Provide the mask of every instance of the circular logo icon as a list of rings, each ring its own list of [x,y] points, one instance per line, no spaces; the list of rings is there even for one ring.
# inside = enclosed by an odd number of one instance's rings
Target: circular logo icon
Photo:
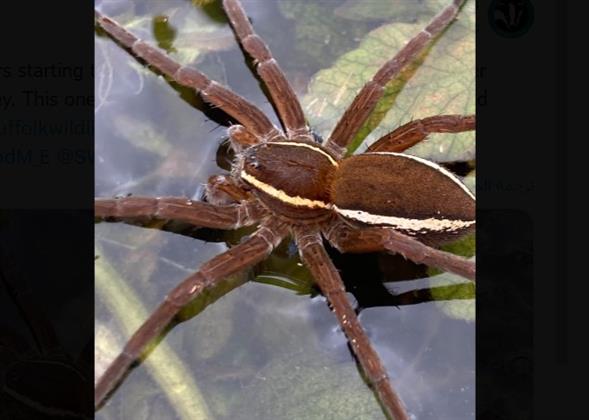
[[[509,38],[515,38],[524,35],[532,25],[534,20],[534,10],[533,6],[529,0],[492,0],[489,7],[488,14],[489,24],[498,35]]]

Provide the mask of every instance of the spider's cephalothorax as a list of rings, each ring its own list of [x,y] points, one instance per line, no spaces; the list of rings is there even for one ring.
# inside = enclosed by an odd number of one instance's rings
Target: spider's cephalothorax
[[[95,392],[95,407],[99,408],[153,341],[162,334],[181,309],[207,290],[217,286],[228,276],[265,260],[276,246],[289,235],[294,237],[301,257],[333,310],[369,385],[373,388],[387,416],[400,420],[409,418],[403,403],[391,384],[385,368],[350,304],[341,277],[322,244],[325,239],[341,252],[383,251],[402,255],[411,260],[474,279],[475,269],[473,261],[427,246],[461,235],[474,228],[475,197],[456,177],[435,163],[401,153],[434,133],[457,133],[475,129],[475,115],[439,115],[408,122],[373,143],[366,153],[345,157],[348,147],[384,95],[385,86],[409,64],[419,57],[455,18],[465,0],[452,0],[392,58],[387,61],[361,89],[322,145],[316,143],[296,94],[265,43],[255,32],[239,0],[223,0],[223,6],[238,40],[253,60],[256,72],[266,87],[282,125],[282,131],[255,105],[195,69],[184,67],[158,49],[141,40],[118,23],[96,11],[96,23],[119,43],[160,73],[179,84],[196,90],[207,103],[221,110],[239,124],[229,127],[229,135],[237,157],[232,169],[232,177],[220,175],[211,178],[207,184],[208,202],[190,200],[184,197],[129,197],[96,199],[95,216],[101,220],[125,221],[150,218],[185,222],[200,227],[231,230],[246,226],[257,226],[255,232],[238,244],[206,262],[174,288],[133,335],[119,354],[97,381]]]
[[[339,164],[333,155],[319,145],[308,142],[289,142],[280,142],[262,143],[246,150],[241,157],[237,166],[237,177],[252,187],[254,192],[266,207],[279,216],[296,223],[305,223],[322,221],[331,215],[331,189]]]
[[[353,224],[389,227],[432,243],[438,243],[461,234],[475,225],[475,197],[460,180],[442,167],[432,162],[405,154],[389,152],[373,152],[338,160],[328,151],[318,145],[306,142],[265,142],[249,148],[240,157],[236,175],[249,186],[268,209],[292,223],[304,223],[315,222],[336,214]]]

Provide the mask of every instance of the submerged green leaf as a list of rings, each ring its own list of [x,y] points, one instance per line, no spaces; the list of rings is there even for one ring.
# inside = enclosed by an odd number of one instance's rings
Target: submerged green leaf
[[[477,171],[473,170],[463,179],[464,184],[470,189],[470,191],[476,194],[476,172]]]
[[[475,255],[476,237],[474,233],[466,236],[458,240],[448,244],[441,246],[441,249],[447,252],[466,257],[471,257]]]
[[[401,125],[415,119],[442,114],[473,114],[475,109],[474,2],[469,0],[460,12],[457,19],[419,59],[405,68],[401,74],[387,85],[386,92],[368,121],[354,140],[349,150],[354,150],[365,140],[369,144]],[[429,16],[414,23],[398,23],[386,24],[370,32],[356,49],[344,54],[331,68],[318,72],[310,84],[309,91],[302,101],[311,124],[323,137],[327,136],[359,90],[375,73],[382,64],[393,57],[410,39],[422,30],[433,16]],[[427,140],[409,149],[408,153],[437,161],[470,160],[474,158],[474,131],[457,134],[434,134]],[[448,1],[438,1],[438,11],[446,6]]]
[[[467,282],[461,277],[451,273],[443,273],[429,279],[431,286],[431,292],[434,299],[435,303],[444,314],[451,318],[467,321],[474,321],[476,315],[475,288],[475,284],[471,282]],[[448,287],[450,285],[456,285],[456,287]],[[446,287],[440,287],[442,284]]]

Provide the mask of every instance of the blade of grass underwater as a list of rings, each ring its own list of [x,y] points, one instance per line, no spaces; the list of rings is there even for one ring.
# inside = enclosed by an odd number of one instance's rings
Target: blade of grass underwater
[[[190,373],[190,369],[184,366],[173,350],[164,342],[160,342],[144,362],[151,374],[165,394],[181,419],[211,419],[212,417],[202,394]],[[98,247],[94,253],[101,256],[95,263],[95,287],[100,297],[119,322],[126,336],[130,336],[149,315],[134,292],[123,280],[112,266],[105,260],[104,255]]]

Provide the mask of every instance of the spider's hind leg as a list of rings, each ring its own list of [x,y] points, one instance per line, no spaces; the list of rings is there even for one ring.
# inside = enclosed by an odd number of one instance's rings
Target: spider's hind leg
[[[324,236],[330,243],[334,247],[342,253],[361,253],[382,251],[394,254],[399,254],[418,264],[423,264],[456,274],[474,281],[476,276],[476,267],[475,262],[466,258],[433,248],[414,238],[386,227],[352,228],[342,221],[333,225],[323,232]]]
[[[378,354],[373,347],[367,334],[359,321],[355,311],[347,297],[344,285],[336,268],[324,248],[320,234],[310,227],[298,227],[293,230],[302,260],[312,274],[317,284],[326,298],[335,314],[355,356],[365,375],[368,383],[375,392],[383,408],[390,418],[398,420],[405,420],[409,418],[403,403],[393,387],[386,370]]]
[[[437,116],[414,120],[401,126],[382,137],[369,146],[366,152],[402,152],[427,138],[430,133],[456,133],[473,130],[475,129],[475,115],[439,115]]]

